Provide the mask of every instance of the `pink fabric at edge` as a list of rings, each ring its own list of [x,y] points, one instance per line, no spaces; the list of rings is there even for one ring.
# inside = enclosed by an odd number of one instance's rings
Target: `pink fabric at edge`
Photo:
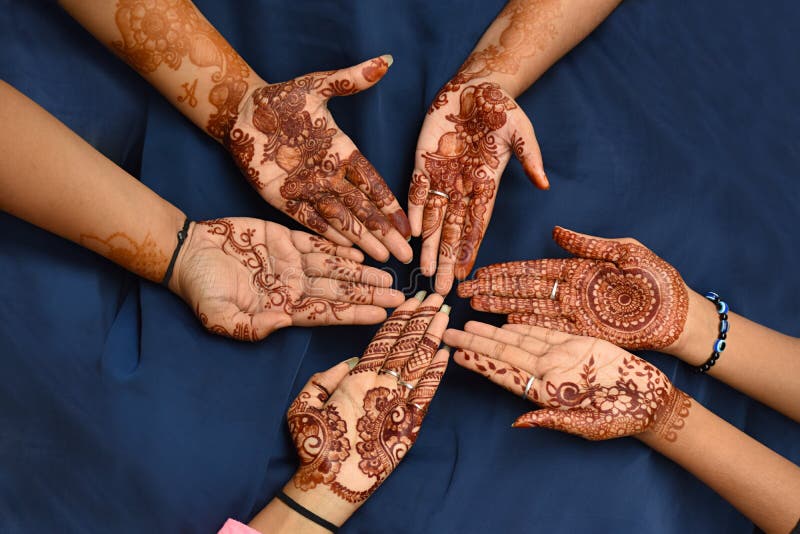
[[[258,531],[233,519],[228,519],[226,522],[218,532],[218,534],[260,534]]]

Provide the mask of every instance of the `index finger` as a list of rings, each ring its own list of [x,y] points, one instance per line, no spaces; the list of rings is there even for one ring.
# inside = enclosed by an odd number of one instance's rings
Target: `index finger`
[[[405,239],[409,239],[411,235],[411,228],[408,218],[391,190],[371,163],[356,149],[350,156],[348,160],[349,168],[348,179],[362,191],[381,211]]]

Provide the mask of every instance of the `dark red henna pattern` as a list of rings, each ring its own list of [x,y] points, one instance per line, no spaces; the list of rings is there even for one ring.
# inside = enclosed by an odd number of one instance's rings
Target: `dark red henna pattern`
[[[300,466],[292,480],[295,486],[303,491],[315,488],[319,484],[329,485],[334,483],[344,461],[349,457],[351,445],[347,437],[347,424],[340,416],[335,406],[328,405],[321,409],[308,405],[309,394],[302,391],[289,408],[287,415],[289,430],[300,458]]]
[[[359,364],[349,373],[354,374],[379,370],[382,366],[387,355],[404,330],[406,324],[413,314],[413,311],[401,310],[396,310],[387,321],[385,321],[372,340],[364,352]]]
[[[441,191],[449,195],[449,201],[441,197],[424,199],[432,209],[426,209],[426,215],[423,221],[423,233],[429,235],[438,228],[437,222],[445,211],[440,247],[440,255],[457,260],[455,275],[460,278],[465,277],[471,269],[483,236],[484,221],[496,191],[495,178],[491,171],[497,170],[500,164],[496,132],[505,126],[508,119],[507,112],[516,108],[515,104],[497,84],[484,83],[463,88],[460,98],[460,109],[458,115],[447,115],[447,120],[454,124],[454,130],[446,133],[439,138],[437,151],[424,153],[425,170],[430,178],[430,189]],[[410,197],[411,203],[421,202],[425,179],[420,178],[419,183],[412,183]],[[447,203],[446,211],[442,206]]]
[[[562,247],[582,257],[568,260],[539,260],[498,264],[478,269],[475,280],[459,285],[458,296],[471,297],[471,304],[478,310],[509,314],[508,322],[549,326],[549,322],[558,324],[560,330],[600,338],[629,349],[659,349],[673,344],[683,331],[688,311],[688,292],[680,275],[673,267],[642,245],[589,238],[558,228],[554,232],[555,239]],[[559,283],[555,301],[548,298],[556,279]]]
[[[419,343],[425,334],[433,316],[439,311],[440,307],[436,306],[420,306],[415,311],[413,315],[406,325],[398,340],[392,347],[383,365],[384,368],[400,372],[406,361],[415,354]]]
[[[216,30],[202,18],[189,0],[118,0],[115,21],[123,39],[111,44],[118,54],[134,68],[144,74],[152,73],[162,65],[174,70],[179,69],[185,57],[195,66],[215,69],[209,77],[213,85],[207,99],[217,110],[209,116],[206,130],[214,137],[221,140],[226,138],[238,115],[238,107],[248,88],[249,69],[244,61]],[[193,86],[184,88],[190,105],[192,101],[196,102]]]

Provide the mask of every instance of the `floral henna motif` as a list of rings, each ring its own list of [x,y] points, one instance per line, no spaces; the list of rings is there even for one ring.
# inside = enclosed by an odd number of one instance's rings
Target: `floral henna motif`
[[[249,69],[245,62],[215,29],[201,17],[189,0],[118,0],[115,20],[123,40],[113,41],[112,46],[122,58],[138,71],[144,74],[152,73],[162,65],[177,71],[186,57],[195,66],[215,69],[209,78],[213,84],[207,99],[217,110],[209,116],[206,130],[214,137],[221,140],[226,138],[238,115],[238,107],[248,88]],[[186,93],[180,102],[187,100],[192,107],[197,104],[194,94],[195,84],[190,88],[184,83]]]
[[[500,162],[496,133],[507,124],[507,112],[518,107],[497,84],[487,83],[465,87],[461,94],[459,115],[448,114],[446,119],[455,125],[454,130],[446,133],[440,137],[436,152],[424,152],[425,170],[430,178],[430,189],[441,191],[449,196],[441,239],[440,254],[459,261],[456,271],[457,276],[462,277],[466,275],[463,271],[471,268],[473,259],[483,236],[484,219],[496,192],[495,178],[490,171],[498,169]],[[428,214],[423,222],[424,233],[429,235],[436,230],[444,208],[443,198],[435,194],[424,198],[424,178],[414,177],[410,192],[410,201],[416,204],[427,202]]]
[[[169,258],[161,250],[152,236],[148,233],[140,244],[125,233],[121,232],[116,232],[104,239],[93,235],[85,234],[80,234],[80,244],[97,252],[112,261],[139,275],[152,281],[160,282],[168,266]]]
[[[254,91],[252,98],[254,106],[252,124],[265,138],[261,147],[260,165],[274,164],[286,175],[280,189],[287,213],[318,233],[326,233],[330,220],[336,220],[342,229],[359,236],[362,228],[353,215],[369,230],[386,235],[393,226],[407,225],[402,210],[392,215],[392,223],[377,209],[390,204],[394,198],[389,188],[362,154],[356,149],[343,161],[339,154],[331,151],[334,137],[340,132],[324,116],[313,118],[307,109],[309,95],[314,91],[329,96],[344,94],[353,87],[350,81],[336,80],[328,88],[320,89],[330,72],[312,74],[281,83],[268,85]],[[254,138],[237,126],[224,141],[236,163],[254,187],[261,190],[266,186],[258,170],[252,164],[255,153]]]
[[[448,93],[455,93],[465,84],[473,80],[485,77],[495,72],[512,75],[519,71],[522,60],[533,56],[538,52],[543,51],[556,35],[555,21],[561,14],[559,3],[551,0],[511,0],[497,17],[497,21],[508,19],[508,25],[499,36],[499,41],[474,52],[470,55],[454,77],[438,93],[429,110],[430,114],[448,103]]]
[[[297,488],[306,491],[320,484],[329,485],[334,483],[344,461],[349,457],[351,447],[347,436],[347,424],[340,416],[335,406],[327,405],[322,410],[308,405],[309,394],[303,391],[289,408],[287,415],[289,430],[300,458],[300,467],[293,478],[293,482]]]
[[[411,447],[416,439],[421,423],[421,416],[413,407],[406,404],[406,400],[397,392],[383,387],[379,387],[368,391],[364,399],[365,415],[358,419],[357,425],[360,441],[356,445],[356,449],[362,459],[359,463],[360,470],[369,477],[376,478],[378,482],[382,481],[399,463]]]
[[[595,359],[592,355],[580,372],[581,383],[563,382],[557,385],[548,379],[544,386],[548,398],[543,404],[557,410],[548,412],[547,421],[540,421],[537,412],[530,412],[519,418],[515,426],[544,426],[579,435],[590,440],[602,440],[638,434],[654,426],[664,406],[675,402],[675,389],[661,371],[648,363],[632,355],[626,355],[617,370],[619,375],[613,386],[602,384],[597,378]],[[668,416],[664,424],[672,426]]]
[[[264,309],[279,309],[288,315],[305,314],[309,320],[316,320],[320,315],[330,314],[337,319],[341,319],[340,314],[353,305],[345,302],[337,302],[315,297],[298,297],[292,294],[292,290],[281,280],[280,275],[273,272],[268,248],[264,244],[251,242],[255,230],[250,228],[237,232],[232,222],[225,219],[203,221],[197,225],[207,227],[209,234],[223,236],[224,240],[221,245],[222,251],[235,259],[250,271],[250,284],[253,291],[265,297]]]

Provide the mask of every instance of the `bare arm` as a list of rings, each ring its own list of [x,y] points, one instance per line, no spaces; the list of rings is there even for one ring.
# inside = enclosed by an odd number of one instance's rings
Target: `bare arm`
[[[720,418],[692,399],[682,430],[675,435],[678,439],[668,439],[667,435],[649,431],[636,436],[641,441],[683,467],[705,483],[767,533],[787,533],[795,526],[800,516],[800,468]]]
[[[730,327],[726,341],[726,348],[708,374],[724,382],[745,394],[800,422],[800,340],[786,335],[761,325],[733,312],[728,312]],[[714,304],[690,289],[688,315],[684,332],[675,344],[664,351],[694,366],[702,365],[709,357],[718,334],[719,320]]]
[[[158,282],[163,278],[185,217],[180,210],[161,198],[100,153],[35,103],[4,82],[0,82],[0,120],[5,125],[0,131],[0,209],[92,250],[145,278]]]

